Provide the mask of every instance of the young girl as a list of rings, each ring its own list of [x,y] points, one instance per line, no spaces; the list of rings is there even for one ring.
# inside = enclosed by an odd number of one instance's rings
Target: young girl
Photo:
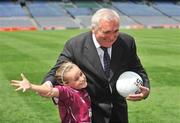
[[[90,98],[86,90],[85,89],[87,85],[86,77],[85,76],[78,66],[74,64],[71,62],[65,62],[61,64],[61,66],[57,69],[56,74],[56,78],[60,85],[59,86],[51,87],[46,86],[42,85],[37,85],[30,83],[28,79],[22,74],[21,73],[22,81],[16,80],[11,80],[12,85],[16,87],[16,91],[19,90],[23,90],[24,93],[27,90],[31,90],[40,93],[40,95],[43,95],[47,97],[58,97],[58,104],[61,121],[63,123],[90,123],[91,119],[91,110],[90,105],[91,107]]]

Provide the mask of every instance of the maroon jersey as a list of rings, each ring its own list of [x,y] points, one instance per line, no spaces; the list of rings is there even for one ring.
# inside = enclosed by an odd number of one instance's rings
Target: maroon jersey
[[[60,116],[62,123],[90,123],[91,121],[91,103],[90,98],[86,90],[85,89],[77,90],[70,88],[72,87],[64,86],[56,86],[57,89],[58,87],[59,93],[59,99],[58,104]]]

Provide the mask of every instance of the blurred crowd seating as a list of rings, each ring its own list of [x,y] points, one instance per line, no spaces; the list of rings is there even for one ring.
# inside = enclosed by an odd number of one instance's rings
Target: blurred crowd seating
[[[90,28],[91,18],[92,14],[97,10],[101,8],[111,8],[117,11],[121,18],[121,24],[120,28],[180,28],[180,2],[176,0],[172,1],[160,0],[149,1],[145,0],[102,0],[93,1],[77,0],[73,1],[69,0],[0,0],[0,30],[10,31],[23,30],[40,30],[57,29],[80,28]]]

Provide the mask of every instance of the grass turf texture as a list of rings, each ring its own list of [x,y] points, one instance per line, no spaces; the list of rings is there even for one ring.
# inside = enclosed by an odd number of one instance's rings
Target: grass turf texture
[[[0,113],[0,123],[58,123],[59,121],[58,111],[50,99],[39,97],[34,93],[28,92],[24,93],[20,92],[15,92],[13,87],[10,86],[10,79],[20,79],[20,73],[22,72],[33,82],[39,84],[46,73],[54,64],[66,40],[86,30],[61,30],[59,31],[46,31],[24,32],[0,32]],[[151,81],[151,93],[148,99],[138,102],[128,102],[129,108],[129,123],[180,123],[180,80],[179,76],[180,68],[180,30],[176,29],[143,29],[141,30],[119,30],[128,33],[135,37],[137,46],[137,50],[142,62],[148,73]]]

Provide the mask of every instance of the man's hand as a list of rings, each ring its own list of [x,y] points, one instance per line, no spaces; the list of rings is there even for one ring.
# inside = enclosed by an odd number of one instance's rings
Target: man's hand
[[[139,85],[140,91],[140,93],[136,94],[131,94],[125,99],[132,101],[139,101],[146,98],[149,94],[150,92],[149,88],[145,87],[141,85]]]

